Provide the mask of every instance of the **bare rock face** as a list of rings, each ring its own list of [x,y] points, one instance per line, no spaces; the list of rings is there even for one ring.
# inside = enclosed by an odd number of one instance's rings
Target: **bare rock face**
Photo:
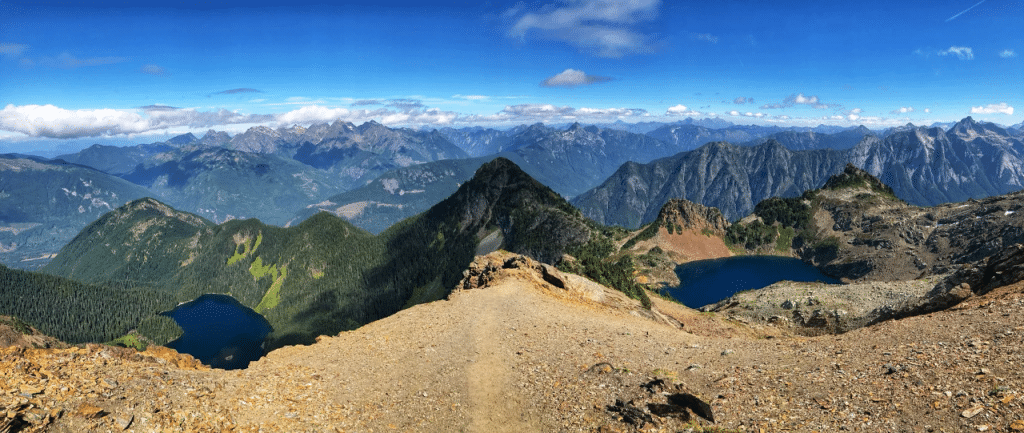
[[[965,266],[979,267],[1018,243],[1024,243],[1024,191],[981,199],[930,207],[920,207],[908,205],[895,197],[889,188],[861,170],[849,166],[847,171],[827,182],[834,187],[815,191],[816,208],[813,214],[817,242],[803,245],[800,249],[800,256],[829,275],[851,281],[889,281],[910,280],[926,276],[953,273]],[[1011,274],[995,281],[1011,282]],[[977,281],[966,281],[974,287]]]
[[[884,311],[878,312],[876,322],[892,318],[899,318],[939,311],[956,305],[973,296],[986,294],[996,288],[1010,285],[1024,280],[1024,245],[1018,243],[999,252],[977,263],[964,266],[941,281],[927,294],[919,298],[913,299]]]
[[[545,282],[561,289],[567,289],[566,282],[559,271],[552,266],[535,261],[525,256],[520,255],[496,253],[476,258],[463,273],[463,279],[459,284],[457,290],[469,290],[486,288],[498,279],[502,270],[519,270],[534,273]]]
[[[671,199],[663,206],[657,220],[667,224],[672,224],[682,228],[700,231],[707,230],[718,236],[723,236],[729,223],[717,208],[706,206],[682,199]]]

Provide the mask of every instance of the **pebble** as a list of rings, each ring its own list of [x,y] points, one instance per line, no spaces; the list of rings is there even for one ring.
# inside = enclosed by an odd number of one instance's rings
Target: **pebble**
[[[984,410],[984,407],[980,405],[976,405],[962,412],[961,415],[962,417],[970,419],[979,414]]]

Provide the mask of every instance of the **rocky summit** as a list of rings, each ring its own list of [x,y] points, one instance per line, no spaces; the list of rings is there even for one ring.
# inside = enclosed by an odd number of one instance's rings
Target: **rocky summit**
[[[664,431],[1021,431],[1024,427],[1024,315],[1024,284],[1001,287],[946,311],[886,322],[840,335],[802,338],[773,325],[748,324],[724,315],[704,314],[655,298],[650,311],[618,292],[516,255],[500,252],[474,260],[458,290],[442,301],[419,305],[356,330],[319,338],[314,345],[279,348],[244,371],[209,370],[189,358],[158,347],[145,352],[93,345],[63,349],[0,349],[0,427],[1,431],[256,432],[335,431],[457,431],[480,432],[526,431],[605,432]]]

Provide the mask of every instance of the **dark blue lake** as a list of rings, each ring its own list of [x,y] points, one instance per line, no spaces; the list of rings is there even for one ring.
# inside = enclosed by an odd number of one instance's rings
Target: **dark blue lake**
[[[161,314],[171,317],[183,329],[183,335],[166,345],[182,353],[188,353],[211,367],[225,369],[237,369],[246,368],[249,363],[266,355],[263,343],[272,328],[267,320],[261,315],[240,303],[231,296],[215,294],[205,294],[192,301],[180,305],[170,311]]]
[[[796,258],[768,256],[737,256],[725,258],[695,261],[678,266],[675,271],[681,282],[680,286],[667,289],[668,293],[688,307],[696,308],[715,303],[728,298],[737,292],[762,288],[783,280],[810,282],[819,281],[837,285],[839,281],[825,275],[812,266],[807,264]]]

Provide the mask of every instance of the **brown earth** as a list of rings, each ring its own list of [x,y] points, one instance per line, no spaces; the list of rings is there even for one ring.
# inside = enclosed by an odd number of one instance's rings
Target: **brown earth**
[[[638,264],[637,282],[654,287],[673,287],[681,284],[674,270],[678,265],[692,261],[728,257],[733,255],[723,240],[728,223],[719,210],[681,199],[671,199],[662,207],[656,220],[644,228],[633,232],[631,236],[621,240],[617,246],[621,250],[626,243],[633,242],[633,246],[625,250],[634,255],[643,255]],[[634,241],[633,238],[644,236],[651,227],[658,227],[649,239]]]
[[[48,336],[42,333],[25,323],[15,318],[8,316],[0,316],[0,347],[6,347],[13,346],[31,348],[39,348],[66,347],[67,345],[56,339]]]
[[[356,330],[322,338],[315,346],[279,348],[244,371],[205,370],[188,356],[97,346],[67,349],[5,349],[0,352],[0,431],[262,431],[266,432],[337,431],[696,431],[1024,431],[1024,283],[1001,288],[945,311],[885,323],[840,335],[808,338],[790,335],[784,328],[737,322],[715,313],[701,313],[655,298],[651,312],[617,292],[504,252],[479,258],[467,275],[477,277],[471,289],[457,291],[447,300],[416,306]],[[646,412],[686,392],[710,404],[715,421],[652,416]],[[636,408],[652,420],[641,428],[623,421],[624,408]],[[642,388],[656,377],[667,382]]]
[[[661,249],[662,253],[653,255],[649,264],[641,262],[639,268],[640,274],[636,280],[642,284],[647,284],[653,286],[674,287],[680,284],[678,277],[674,272],[675,266],[692,261],[728,257],[733,255],[720,236],[710,236],[697,231],[685,229],[680,232],[670,233],[663,226],[655,236],[650,239],[637,242],[630,250],[634,252],[648,253],[655,248]]]

